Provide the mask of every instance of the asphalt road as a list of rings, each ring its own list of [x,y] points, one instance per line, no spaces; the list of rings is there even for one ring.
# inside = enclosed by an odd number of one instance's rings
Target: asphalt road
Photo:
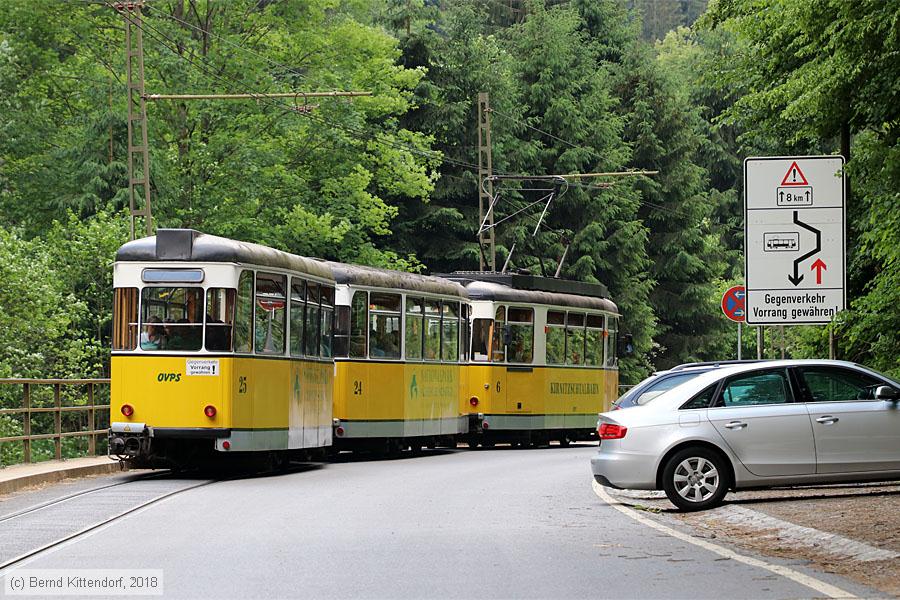
[[[323,598],[806,598],[818,596],[811,589],[766,570],[734,561],[650,528],[605,505],[592,490],[589,462],[595,446],[532,450],[448,451],[392,460],[354,460],[301,469],[288,474],[218,482],[177,494],[32,560],[25,568],[163,569],[165,597],[265,598],[282,597]],[[830,575],[804,571],[863,597],[868,591]]]

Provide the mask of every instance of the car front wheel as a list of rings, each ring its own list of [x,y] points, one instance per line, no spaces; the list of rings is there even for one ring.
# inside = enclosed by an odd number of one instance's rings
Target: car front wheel
[[[663,485],[666,495],[673,504],[683,511],[696,511],[712,508],[720,504],[728,490],[728,484],[725,464],[721,457],[708,449],[699,447],[681,450],[671,457],[666,464],[663,471]]]

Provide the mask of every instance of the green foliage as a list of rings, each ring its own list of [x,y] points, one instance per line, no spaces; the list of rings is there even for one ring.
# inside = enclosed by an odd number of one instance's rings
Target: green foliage
[[[900,270],[897,252],[898,194],[898,134],[900,123],[900,63],[895,59],[900,46],[895,4],[873,1],[849,3],[838,0],[784,0],[777,2],[755,2],[731,0],[714,3],[702,21],[706,28],[738,37],[742,48],[722,62],[721,76],[726,85],[734,85],[743,92],[723,114],[723,118],[744,130],[743,140],[767,140],[774,154],[810,153],[843,153],[848,160],[848,288],[849,310],[840,315],[833,326],[839,355],[896,374],[900,371],[900,292],[897,286]],[[795,356],[822,356],[828,353],[825,328],[804,328],[792,333]]]
[[[871,0],[719,0],[688,30],[706,2],[623,0],[462,0],[441,4],[422,0],[313,0],[302,2],[159,0],[144,10],[147,93],[266,92],[343,89],[373,91],[373,96],[348,100],[158,101],[149,104],[152,198],[157,225],[195,228],[309,255],[413,271],[445,271],[478,267],[477,93],[490,93],[494,173],[539,175],[658,169],[656,177],[569,179],[532,235],[541,207],[530,182],[497,182],[497,242],[499,263],[511,255],[510,268],[552,273],[565,252],[562,273],[567,278],[606,283],[623,314],[622,330],[633,334],[637,355],[622,360],[622,381],[633,382],[652,369],[692,359],[733,357],[735,332],[717,308],[723,290],[742,279],[742,160],[746,155],[850,152],[850,307],[834,326],[840,355],[900,375],[900,265],[898,237],[900,46],[895,5]],[[110,335],[111,269],[115,249],[127,236],[126,110],[122,18],[104,4],[5,0],[0,12],[0,376],[87,376],[105,373]],[[788,354],[819,357],[827,352],[828,331],[820,326],[787,331]],[[749,331],[743,351],[754,354]]]
[[[686,92],[678,87],[680,82],[667,75],[647,50],[635,46],[617,71],[617,88],[623,98],[622,111],[627,119],[624,137],[633,143],[633,166],[659,172],[655,177],[641,178],[637,184],[644,202],[639,213],[649,229],[650,275],[656,283],[650,297],[659,321],[656,338],[660,346],[655,363],[663,368],[698,359],[714,358],[715,342],[722,334],[725,323],[718,309],[715,284],[723,275],[727,264],[718,232],[711,222],[713,207],[708,198],[707,172],[698,163],[704,128],[697,110],[688,105]]]

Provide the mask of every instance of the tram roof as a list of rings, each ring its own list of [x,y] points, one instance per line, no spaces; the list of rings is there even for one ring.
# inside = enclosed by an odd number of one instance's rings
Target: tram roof
[[[202,233],[191,229],[159,229],[156,236],[151,236],[128,242],[118,249],[115,260],[125,262],[214,262],[237,263],[295,271],[328,280],[333,280],[332,271],[319,261],[260,245]]]
[[[367,266],[347,264],[329,261],[321,261],[330,268],[337,283],[368,287],[393,289],[467,298],[465,287],[456,282],[437,277],[378,268]]]
[[[600,310],[618,314],[618,308],[610,299],[600,297],[538,290],[517,289],[507,285],[489,281],[470,280],[465,286],[470,300],[487,300],[491,301],[536,304],[576,308],[591,310]]]

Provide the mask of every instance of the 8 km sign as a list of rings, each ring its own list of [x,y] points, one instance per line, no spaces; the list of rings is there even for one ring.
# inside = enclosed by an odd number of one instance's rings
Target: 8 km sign
[[[771,157],[747,158],[744,163],[745,203],[745,243],[746,321],[750,325],[791,324],[822,324],[830,322],[836,313],[845,308],[845,187],[843,173],[844,158],[840,156],[814,156],[810,157]]]

